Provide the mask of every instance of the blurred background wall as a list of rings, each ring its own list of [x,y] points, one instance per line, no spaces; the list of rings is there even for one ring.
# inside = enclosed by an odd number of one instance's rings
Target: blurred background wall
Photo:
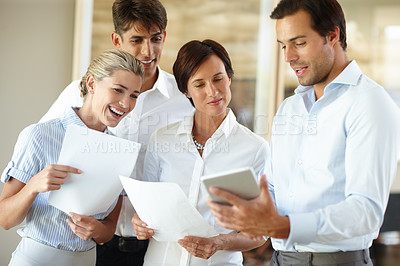
[[[3,171],[11,157],[19,132],[28,125],[37,122],[48,109],[66,85],[71,81],[72,63],[72,53],[74,18],[74,0],[0,0],[0,95],[1,131],[0,146],[0,171]],[[0,266],[8,265],[11,254],[20,240],[15,228],[8,231],[0,228]],[[3,183],[0,183],[0,192],[3,188]]]

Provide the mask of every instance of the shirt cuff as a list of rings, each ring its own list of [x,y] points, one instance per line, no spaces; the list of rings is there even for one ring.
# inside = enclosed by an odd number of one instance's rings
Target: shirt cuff
[[[314,213],[299,213],[297,214],[289,214],[290,228],[290,233],[288,238],[286,242],[285,249],[288,249],[299,244],[303,245],[308,244],[314,240],[316,236],[317,230],[317,221],[316,217]]]

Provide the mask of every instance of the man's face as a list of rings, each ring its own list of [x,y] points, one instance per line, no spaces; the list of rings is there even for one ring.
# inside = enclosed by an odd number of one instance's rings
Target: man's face
[[[315,30],[311,28],[311,16],[306,12],[301,10],[293,14],[277,20],[276,27],[278,43],[280,43],[284,53],[285,61],[289,63],[296,75],[300,84],[304,86],[311,86],[323,88],[333,79],[334,54],[333,45],[328,41],[328,37],[322,37]]]
[[[141,24],[133,23],[128,31],[125,32],[120,36],[114,32],[112,37],[114,45],[119,49],[121,49],[129,53],[139,60],[142,64],[144,68],[144,73],[145,79],[149,79],[154,78],[157,73],[157,66],[160,60],[164,43],[165,42],[166,32],[160,30],[157,26],[153,25],[148,32]]]

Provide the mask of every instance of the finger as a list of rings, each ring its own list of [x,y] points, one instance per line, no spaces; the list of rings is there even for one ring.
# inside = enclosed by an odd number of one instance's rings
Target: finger
[[[263,174],[260,179],[260,191],[261,189],[260,196],[259,196],[263,203],[273,208],[275,207],[274,201],[270,192],[269,189],[267,178],[265,174]]]
[[[67,222],[71,229],[73,233],[83,240],[87,240],[91,238],[91,235],[83,228],[75,224],[72,220],[68,219],[67,218]]]
[[[211,186],[209,190],[210,192],[220,197],[225,200],[229,203],[233,205],[238,205],[244,201],[243,199],[237,196],[230,192],[214,186]]]
[[[77,174],[81,174],[82,172],[81,170],[70,166],[64,165],[59,165],[55,164],[54,166],[53,164],[54,169],[58,171],[64,172]]]
[[[147,227],[147,224],[145,222],[141,220],[139,216],[135,213],[131,220],[132,224],[143,227]]]
[[[70,212],[69,215],[74,223],[77,225],[81,226],[81,225],[85,224],[85,221],[88,216],[80,215],[73,212]]]

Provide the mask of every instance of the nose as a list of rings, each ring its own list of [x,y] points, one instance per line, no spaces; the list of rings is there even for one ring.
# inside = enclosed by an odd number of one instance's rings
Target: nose
[[[130,101],[130,97],[129,96],[126,96],[122,97],[119,101],[119,105],[124,108],[128,108],[129,106]]]
[[[213,97],[217,94],[217,92],[216,88],[212,82],[211,81],[207,87],[206,85],[206,92],[208,96]]]
[[[295,61],[299,58],[298,57],[297,53],[294,48],[286,47],[284,51],[285,61],[285,62],[289,63],[293,61]]]
[[[151,45],[149,40],[145,40],[142,45],[141,48],[141,54],[147,57],[150,57],[151,55]]]

